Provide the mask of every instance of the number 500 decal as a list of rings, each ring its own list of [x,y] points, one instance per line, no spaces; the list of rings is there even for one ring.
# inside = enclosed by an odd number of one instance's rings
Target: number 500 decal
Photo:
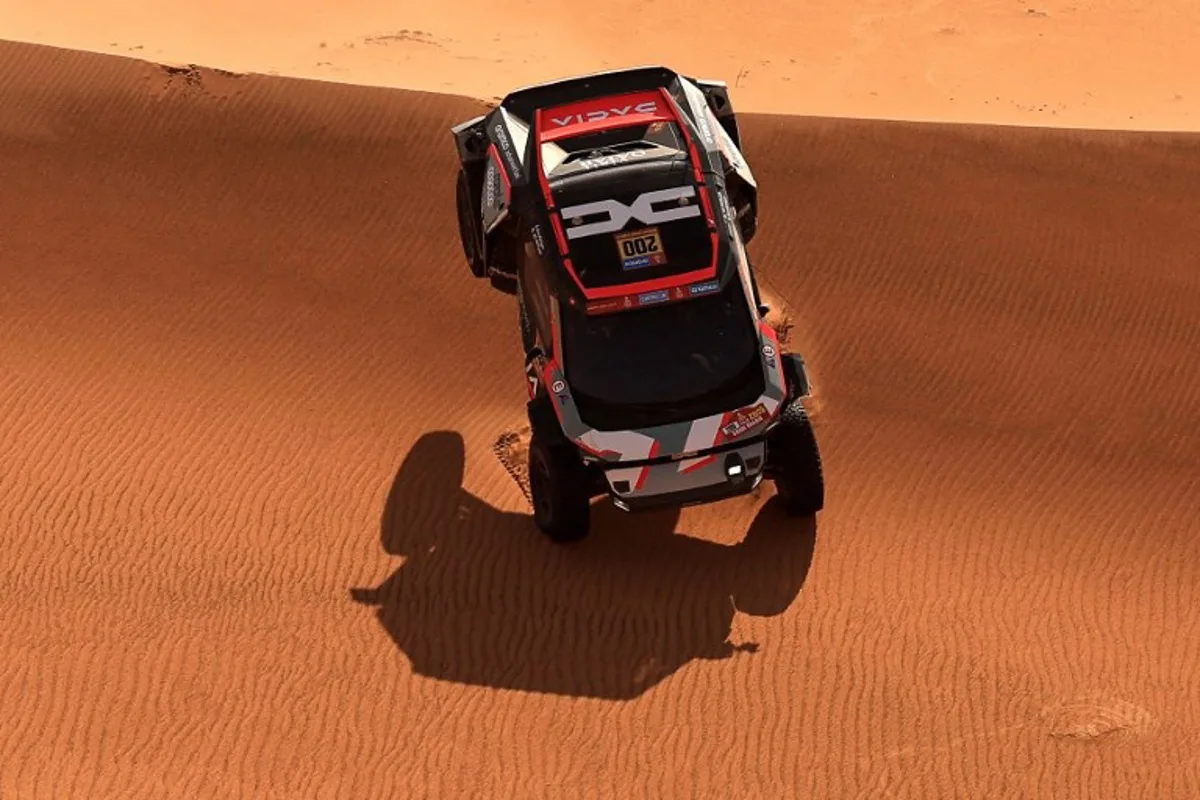
[[[603,213],[609,215],[607,220],[580,225],[568,229],[565,234],[569,240],[623,230],[629,220],[635,218],[647,225],[651,225],[693,217],[700,216],[702,210],[696,205],[679,206],[662,210],[653,210],[653,204],[684,199],[695,196],[695,186],[683,186],[648,192],[641,195],[629,206],[614,199],[610,199],[562,208],[561,213],[564,219],[589,216]]]

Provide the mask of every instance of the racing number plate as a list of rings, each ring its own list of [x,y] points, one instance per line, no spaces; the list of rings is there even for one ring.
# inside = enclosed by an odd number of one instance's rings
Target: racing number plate
[[[618,249],[623,269],[628,270],[663,264],[666,260],[658,228],[652,227],[623,233],[615,234]]]

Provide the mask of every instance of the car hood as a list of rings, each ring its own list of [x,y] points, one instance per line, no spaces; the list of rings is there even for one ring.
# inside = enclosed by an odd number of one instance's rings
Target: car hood
[[[765,377],[765,390],[754,403],[696,419],[628,430],[597,430],[584,422],[572,397],[571,389],[559,364],[555,360],[547,363],[543,378],[565,434],[588,454],[599,461],[618,463],[663,458],[682,458],[735,441],[760,434],[777,417],[787,392],[777,335],[770,325],[760,321],[758,328],[759,354]]]

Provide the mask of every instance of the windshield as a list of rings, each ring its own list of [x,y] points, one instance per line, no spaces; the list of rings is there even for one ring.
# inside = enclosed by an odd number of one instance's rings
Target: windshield
[[[650,412],[656,421],[642,424],[665,424],[666,417],[711,414],[737,406],[744,395],[751,402],[760,395],[763,384],[756,331],[740,282],[734,280],[723,292],[659,306],[600,316],[565,315],[563,322],[564,367],[582,415],[589,406],[595,411],[601,405],[632,412]],[[602,427],[594,415],[588,423]],[[698,410],[714,404],[713,410]]]

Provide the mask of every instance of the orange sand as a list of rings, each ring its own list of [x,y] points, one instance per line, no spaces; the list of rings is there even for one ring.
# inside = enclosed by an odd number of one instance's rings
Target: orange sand
[[[1197,137],[746,116],[745,142],[763,189],[761,234],[751,249],[766,279],[797,315],[791,337],[814,367],[829,501],[814,530],[780,516],[769,494],[671,514],[632,517],[601,505],[594,534],[576,547],[555,547],[535,533],[524,497],[491,448],[522,423],[524,395],[512,301],[470,278],[455,236],[450,125],[481,110],[478,102],[413,92],[198,70],[174,73],[148,63],[22,44],[0,45],[0,531],[0,798],[778,798],[935,797],[1193,800],[1200,795],[1200,366],[1199,143]]]

